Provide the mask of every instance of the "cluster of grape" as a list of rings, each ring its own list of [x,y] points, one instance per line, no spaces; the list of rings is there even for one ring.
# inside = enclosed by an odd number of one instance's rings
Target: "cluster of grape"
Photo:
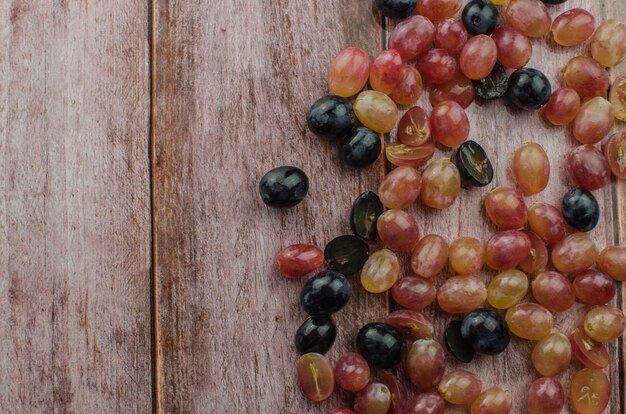
[[[608,101],[609,78],[604,68],[618,65],[626,55],[626,26],[611,19],[597,26],[594,17],[583,9],[572,9],[552,19],[544,3],[564,3],[560,1],[518,0],[470,0],[458,19],[451,18],[462,8],[459,0],[379,0],[375,1],[383,16],[402,19],[390,34],[388,47],[372,61],[363,50],[352,47],[342,50],[331,62],[328,74],[330,94],[313,103],[307,115],[308,126],[317,136],[340,142],[343,160],[352,167],[365,167],[375,162],[383,149],[380,135],[396,129],[399,142],[385,146],[385,158],[396,167],[383,179],[377,192],[364,192],[353,204],[350,221],[354,235],[337,236],[323,250],[311,244],[288,245],[277,257],[278,270],[288,278],[302,278],[318,271],[304,286],[299,300],[309,317],[296,332],[295,345],[301,356],[297,364],[298,384],[312,402],[327,399],[337,386],[356,393],[353,409],[337,408],[330,414],[442,414],[446,403],[470,406],[471,414],[509,413],[513,404],[511,395],[505,387],[482,388],[481,378],[463,369],[445,372],[445,348],[433,339],[434,324],[420,311],[436,302],[441,311],[465,316],[447,325],[443,342],[449,353],[462,362],[469,363],[476,353],[491,355],[506,351],[511,334],[526,340],[537,341],[532,353],[533,365],[542,376],[530,386],[527,405],[531,414],[559,413],[566,402],[563,387],[554,376],[567,369],[574,355],[584,366],[569,384],[573,409],[580,414],[601,413],[609,402],[609,380],[602,370],[610,364],[605,344],[622,336],[626,323],[623,311],[608,305],[616,294],[616,281],[626,281],[626,247],[612,246],[600,250],[589,232],[600,222],[600,207],[592,192],[610,183],[611,175],[626,179],[626,133],[617,133],[605,141],[603,151],[594,146],[609,134],[616,120],[626,120],[626,75],[617,78]],[[493,166],[483,147],[468,139],[471,127],[464,109],[476,99],[496,99],[506,95],[511,103],[528,111],[545,107],[544,115],[554,126],[572,124],[573,135],[582,145],[571,150],[566,160],[568,172],[577,188],[564,195],[560,208],[543,202],[527,207],[522,194],[539,194],[548,186],[551,162],[541,145],[529,142],[516,150],[511,167],[519,189],[495,187],[483,201],[489,219],[500,229],[485,243],[470,237],[458,237],[450,243],[435,233],[422,236],[416,219],[404,210],[419,200],[432,209],[448,209],[459,196],[462,181],[474,186],[490,185],[494,175]],[[338,330],[331,316],[346,305],[352,292],[348,276],[359,274],[362,287],[371,294],[391,291],[394,301],[404,309],[391,312],[384,321],[367,324],[356,335],[358,352],[345,354],[332,366],[324,355],[333,345]],[[565,86],[555,91],[542,71],[525,67],[533,53],[529,37],[542,37],[551,31],[556,44],[572,47],[591,38],[591,56],[574,56],[563,70]],[[309,178],[296,167],[280,167],[265,174],[259,187],[264,202],[273,207],[291,207],[306,196]],[[567,335],[554,331],[553,313],[568,311],[578,301],[591,306],[581,325]],[[425,81],[430,84],[431,114],[418,106],[408,109],[398,122],[398,105],[412,105],[422,96]],[[406,385],[389,371],[404,361],[410,383],[421,393],[410,399]],[[436,144],[456,150],[454,157],[432,160]],[[414,276],[401,276],[400,254],[407,253]],[[486,265],[497,272],[488,285],[475,275]],[[432,280],[448,267],[455,273],[437,289]],[[369,244],[379,240],[384,248],[371,253]],[[503,7],[507,26],[501,26],[499,5]],[[521,302],[530,290],[536,303]],[[371,367],[380,371],[374,380]],[[422,173],[416,168],[428,163]]]

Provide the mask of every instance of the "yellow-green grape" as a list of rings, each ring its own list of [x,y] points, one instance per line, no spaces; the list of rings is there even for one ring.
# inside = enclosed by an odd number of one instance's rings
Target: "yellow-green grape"
[[[592,38],[590,47],[592,56],[602,65],[608,67],[612,67],[617,65],[623,60],[626,55],[626,24],[613,19],[609,19],[600,24],[597,29]]]
[[[478,397],[481,391],[482,384],[480,378],[471,372],[462,369],[460,370],[452,371],[444,376],[439,384],[438,389],[439,393],[444,400],[451,404],[464,405],[468,405]]]
[[[584,329],[588,336],[596,341],[604,343],[618,338],[623,334],[626,323],[624,314],[621,309],[610,306],[594,306],[587,314],[584,320],[583,325]]]
[[[508,4],[510,0],[492,0],[492,3],[496,5],[504,5]]]
[[[397,256],[391,250],[383,249],[372,254],[368,259],[361,272],[361,282],[366,291],[373,293],[381,293],[390,289],[398,279],[400,274],[400,264]]]
[[[381,92],[368,90],[360,93],[357,97],[353,105],[353,109],[356,116],[363,125],[368,128],[379,133],[386,133],[391,131],[395,126],[398,115],[398,109],[396,105],[390,97]]]
[[[479,240],[471,237],[459,237],[450,244],[448,251],[448,257],[450,265],[453,271],[461,275],[467,275],[476,273],[483,267],[484,261],[484,252],[482,244]]]
[[[529,286],[529,282],[525,273],[515,269],[512,269],[503,271],[493,278],[489,284],[487,290],[487,299],[490,305],[497,309],[507,309],[515,305],[527,294]]]
[[[553,317],[551,313],[542,306],[534,303],[521,303],[507,310],[505,318],[511,332],[517,336],[524,339],[537,341],[542,339],[549,335],[553,326]]]
[[[561,333],[556,332],[549,335],[537,343],[533,349],[532,354],[532,361],[533,365],[540,374],[547,377],[552,377],[562,372],[567,369],[570,363],[572,354],[571,344],[567,336]]]
[[[498,387],[492,387],[480,394],[472,403],[470,409],[470,414],[508,414],[512,407],[512,397],[509,390]]]
[[[608,403],[610,396],[610,383],[606,374],[601,370],[584,368],[573,376],[570,387],[570,395],[573,407],[576,413],[581,414],[602,414]]]

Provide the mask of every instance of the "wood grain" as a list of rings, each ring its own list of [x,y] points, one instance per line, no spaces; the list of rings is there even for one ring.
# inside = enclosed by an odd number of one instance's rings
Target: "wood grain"
[[[323,247],[331,238],[349,233],[348,218],[350,204],[362,190],[375,189],[382,175],[382,164],[361,172],[341,167],[336,146],[313,137],[306,128],[305,115],[311,103],[326,92],[326,68],[332,56],[348,44],[363,48],[373,55],[380,47],[381,31],[368,1],[255,2],[235,0],[213,2],[172,0],[155,2],[154,177],[158,327],[158,399],[160,412],[297,413],[325,413],[347,394],[315,406],[306,401],[295,383],[294,367],[297,356],[292,340],[297,328],[306,317],[297,300],[303,281],[291,281],[279,276],[273,260],[282,247],[297,242],[311,242]],[[299,165],[311,178],[311,190],[305,202],[290,211],[275,211],[263,206],[257,192],[258,181],[267,170],[282,165]],[[357,329],[366,322],[384,318],[387,308],[384,298],[365,294],[356,284],[350,305],[336,316],[340,336],[329,357],[335,360],[344,350],[353,350]]]
[[[613,213],[615,226],[615,230],[613,243],[616,245],[626,245],[626,180],[618,180],[614,185]],[[623,336],[620,345],[619,350],[621,369],[619,373],[621,382],[620,386],[621,398],[621,413],[626,412],[626,380],[625,376],[626,372],[626,336]],[[605,5],[605,13],[607,18],[612,18],[626,23],[626,8],[618,3],[607,1]],[[612,83],[619,75],[626,73],[626,61],[623,61],[620,65],[610,70],[611,79]],[[621,283],[621,295],[618,296],[617,303],[622,309],[625,309],[626,303],[626,284]],[[618,122],[615,127],[615,131],[626,131],[626,122]]]
[[[148,157],[149,80],[148,49],[148,8],[145,1],[80,1],[31,2],[16,0],[0,2],[0,229],[0,349],[0,413],[79,412],[151,412],[150,319],[150,221]]]

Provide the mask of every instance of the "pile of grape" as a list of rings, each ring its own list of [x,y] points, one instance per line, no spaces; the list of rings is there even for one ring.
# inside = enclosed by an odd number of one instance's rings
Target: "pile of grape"
[[[387,47],[372,62],[365,52],[353,46],[343,50],[332,60],[327,76],[331,94],[314,102],[307,115],[308,128],[318,136],[340,143],[343,162],[356,168],[374,164],[383,149],[380,136],[396,128],[399,142],[384,146],[384,155],[395,168],[383,179],[376,193],[367,190],[354,201],[349,219],[354,234],[336,237],[322,250],[315,245],[299,244],[286,247],[277,256],[278,271],[290,278],[310,277],[301,291],[300,302],[309,317],[296,332],[295,345],[298,352],[297,380],[303,393],[312,401],[326,400],[337,386],[356,393],[353,408],[336,408],[329,414],[443,414],[445,403],[468,406],[472,414],[509,413],[513,404],[511,393],[504,386],[483,389],[481,379],[467,370],[445,371],[445,351],[463,363],[471,362],[475,354],[492,355],[504,352],[513,336],[535,342],[531,357],[534,368],[543,376],[529,386],[527,405],[529,414],[560,413],[565,403],[565,391],[555,376],[568,369],[573,355],[585,368],[576,373],[570,384],[571,407],[579,414],[602,414],[609,401],[609,379],[603,371],[610,363],[606,344],[623,335],[626,321],[623,310],[609,305],[616,293],[616,282],[626,281],[626,246],[599,247],[589,233],[600,222],[600,206],[592,192],[610,183],[612,174],[621,179],[626,178],[626,133],[616,133],[603,143],[602,151],[596,147],[611,131],[616,120],[626,121],[626,75],[618,76],[607,99],[610,84],[605,68],[617,66],[626,56],[626,26],[612,19],[597,25],[594,16],[582,9],[571,9],[552,20],[545,3],[562,3],[567,0],[469,0],[456,20],[461,0],[376,0],[379,11],[386,17],[401,19],[390,34]],[[469,140],[470,123],[465,110],[476,98],[491,100],[506,96],[513,105],[529,111],[544,108],[544,116],[552,125],[572,125],[573,137],[582,144],[569,152],[565,166],[576,188],[564,195],[560,207],[540,202],[527,207],[523,194],[541,194],[550,180],[550,161],[540,143],[526,143],[515,151],[511,171],[519,188],[495,187],[484,198],[485,212],[499,230],[484,243],[472,237],[458,237],[450,243],[435,233],[422,236],[416,219],[404,210],[419,200],[432,209],[447,209],[457,200],[463,182],[470,186],[489,186],[494,176],[494,167],[480,143]],[[363,325],[356,338],[358,353],[346,353],[332,366],[324,355],[333,346],[338,330],[331,316],[348,304],[352,289],[347,277],[359,273],[362,287],[370,293],[391,292],[394,302],[403,309],[391,312],[384,321]],[[590,56],[575,56],[563,70],[564,86],[555,90],[541,70],[525,67],[533,53],[529,37],[542,37],[551,31],[553,41],[562,46],[575,46],[590,39]],[[264,203],[277,208],[296,206],[307,194],[309,178],[296,167],[278,167],[261,178],[260,191]],[[567,312],[577,301],[591,306],[579,326],[567,335],[554,331],[553,313]],[[461,316],[446,326],[443,345],[433,339],[434,325],[421,311],[435,302],[442,311]],[[430,84],[431,114],[418,106],[410,107],[398,122],[398,105],[413,106],[423,93],[424,83]],[[406,384],[390,372],[403,363],[416,395],[410,399]],[[456,149],[454,157],[433,159],[436,145]],[[432,280],[448,266],[454,274],[437,289]],[[476,274],[486,266],[496,274],[487,285]],[[401,277],[403,253],[414,275]],[[383,248],[370,253],[371,243],[379,241]],[[522,301],[531,292],[534,302]]]

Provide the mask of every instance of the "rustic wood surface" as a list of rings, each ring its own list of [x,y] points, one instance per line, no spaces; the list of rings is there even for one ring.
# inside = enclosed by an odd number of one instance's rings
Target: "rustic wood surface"
[[[350,233],[347,218],[352,200],[364,190],[375,190],[387,170],[382,160],[367,170],[356,171],[340,165],[337,148],[310,135],[303,120],[310,103],[327,92],[326,69],[334,54],[348,46],[361,47],[373,57],[382,49],[393,22],[380,19],[369,0],[251,2],[246,0],[58,1],[46,3],[13,0],[0,3],[0,184],[0,269],[1,349],[0,412],[325,413],[332,407],[352,402],[350,394],[341,392],[319,405],[307,402],[295,384],[293,334],[306,315],[299,308],[298,297],[303,281],[285,280],[275,270],[274,257],[284,245],[306,241],[322,246],[336,236]],[[552,177],[548,190],[526,200],[558,202],[568,181],[562,167],[563,156],[575,144],[567,129],[548,126],[538,113],[526,113],[497,102],[470,106],[471,136],[490,152],[498,173],[493,185],[514,185],[508,168],[514,149],[526,141],[541,142],[552,160]],[[495,230],[483,213],[480,201],[488,189],[465,189],[452,208],[436,212],[418,204],[412,209],[424,233],[438,233],[450,240],[464,234],[485,239]],[[505,354],[494,358],[479,357],[466,368],[481,374],[485,386],[506,384],[515,395],[514,413],[523,413],[528,384],[537,376],[529,362],[531,344],[516,340]],[[258,179],[269,169],[286,163],[304,168],[311,179],[311,191],[304,203],[288,211],[269,210],[257,196]],[[352,302],[336,316],[340,336],[328,356],[334,361],[345,351],[355,349],[354,337],[361,324],[382,319],[394,305],[385,295],[365,294],[355,276]],[[626,185],[615,181],[611,187],[597,193],[605,218],[593,233],[601,245],[626,243]],[[570,57],[583,52],[587,46],[566,49],[541,39],[533,41],[534,53],[530,66],[544,70],[557,86],[560,69]],[[587,8],[600,20],[613,17],[626,22],[623,0],[574,0],[550,8],[552,15],[573,7]],[[624,413],[624,345],[611,345],[612,402],[606,413]],[[568,331],[584,315],[584,306],[556,317],[556,330]],[[438,338],[450,317],[429,309],[436,321]],[[578,364],[560,377],[566,389]],[[626,70],[626,63],[611,71],[612,78]],[[626,295],[623,288],[615,303],[621,307]],[[453,152],[438,150],[437,158]],[[494,274],[485,270],[485,281]]]
[[[148,147],[149,113],[149,76],[148,7],[145,1],[125,0],[103,2],[81,1],[35,2],[18,0],[0,1],[0,207],[0,413],[131,412],[151,412],[150,208]]]

